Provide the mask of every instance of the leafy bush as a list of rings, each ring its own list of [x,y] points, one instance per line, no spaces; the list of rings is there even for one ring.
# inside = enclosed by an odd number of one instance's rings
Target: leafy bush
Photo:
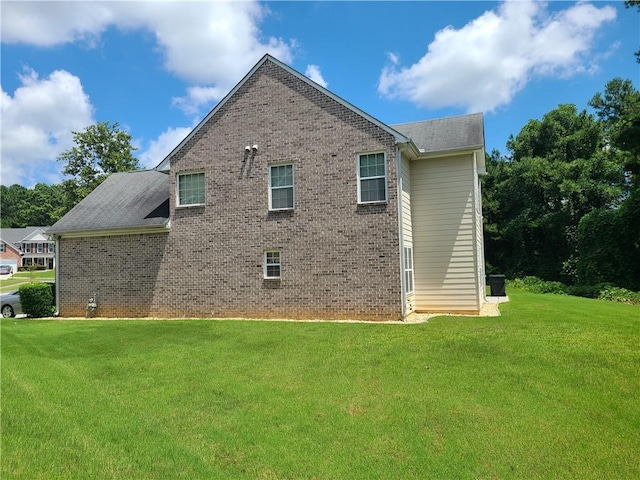
[[[559,282],[542,280],[533,276],[527,276],[522,278],[509,281],[509,286],[514,289],[523,290],[532,293],[566,294],[567,287],[563,284]]]
[[[31,317],[43,317],[50,316],[55,312],[54,297],[52,291],[53,289],[50,283],[30,283],[19,286],[19,292],[23,313]]]
[[[640,305],[640,292],[636,292],[623,288],[612,286],[608,286],[600,292],[598,298],[600,299],[636,305]]]
[[[608,283],[600,283],[596,285],[576,285],[568,286],[566,290],[567,294],[574,296],[576,296],[595,299],[600,297],[601,292],[606,288],[612,287],[612,284]]]

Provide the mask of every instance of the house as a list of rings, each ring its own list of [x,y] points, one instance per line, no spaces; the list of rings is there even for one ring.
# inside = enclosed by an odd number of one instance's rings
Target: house
[[[45,232],[48,227],[31,226],[23,228],[4,228],[0,229],[0,264],[14,266],[14,273],[18,267],[25,267],[33,265],[39,265],[52,270],[55,266],[55,241],[50,238]]]
[[[58,310],[61,316],[85,316],[89,297],[97,301],[94,315],[109,317],[194,317],[399,320],[418,312],[452,312],[477,314],[485,300],[482,219],[479,176],[485,172],[483,115],[479,114],[388,126],[267,54],[154,170],[114,174],[48,231],[57,241]]]

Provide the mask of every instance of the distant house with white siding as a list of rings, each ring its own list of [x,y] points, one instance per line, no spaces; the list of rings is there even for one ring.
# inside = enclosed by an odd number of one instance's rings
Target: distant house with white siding
[[[60,316],[84,316],[89,297],[98,298],[94,315],[120,317],[212,317],[397,320],[422,312],[479,313],[485,298],[481,196],[479,178],[485,171],[483,115],[476,114],[397,125],[384,124],[267,54],[154,170],[114,174],[48,231],[57,240],[57,298]]]

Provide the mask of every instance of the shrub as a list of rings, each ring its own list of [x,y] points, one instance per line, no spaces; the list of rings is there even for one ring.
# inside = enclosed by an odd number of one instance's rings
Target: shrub
[[[51,284],[47,283],[31,283],[19,286],[19,292],[23,313],[31,317],[44,317],[52,315],[55,310],[54,301]]]
[[[600,293],[598,297],[600,299],[636,305],[640,305],[640,292],[636,292],[623,288],[612,286],[606,286]]]
[[[567,294],[567,287],[562,283],[554,281],[545,281],[533,276],[527,276],[522,278],[513,280],[509,282],[509,287],[533,293]]]

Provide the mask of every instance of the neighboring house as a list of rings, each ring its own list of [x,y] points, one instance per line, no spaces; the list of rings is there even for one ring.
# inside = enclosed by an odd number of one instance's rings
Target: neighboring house
[[[59,260],[57,272],[59,315],[84,316],[90,296],[98,302],[94,315],[121,317],[214,317],[397,320],[418,312],[452,312],[478,314],[485,299],[482,218],[479,176],[485,172],[483,116],[478,114],[391,126],[384,124],[267,54],[247,75],[154,170],[114,174],[48,231],[57,239]]]
[[[40,265],[52,270],[55,266],[55,241],[50,238],[44,231],[49,227],[37,227],[33,226],[22,228],[4,228],[0,229],[0,264],[10,264],[18,267],[36,265]]]

